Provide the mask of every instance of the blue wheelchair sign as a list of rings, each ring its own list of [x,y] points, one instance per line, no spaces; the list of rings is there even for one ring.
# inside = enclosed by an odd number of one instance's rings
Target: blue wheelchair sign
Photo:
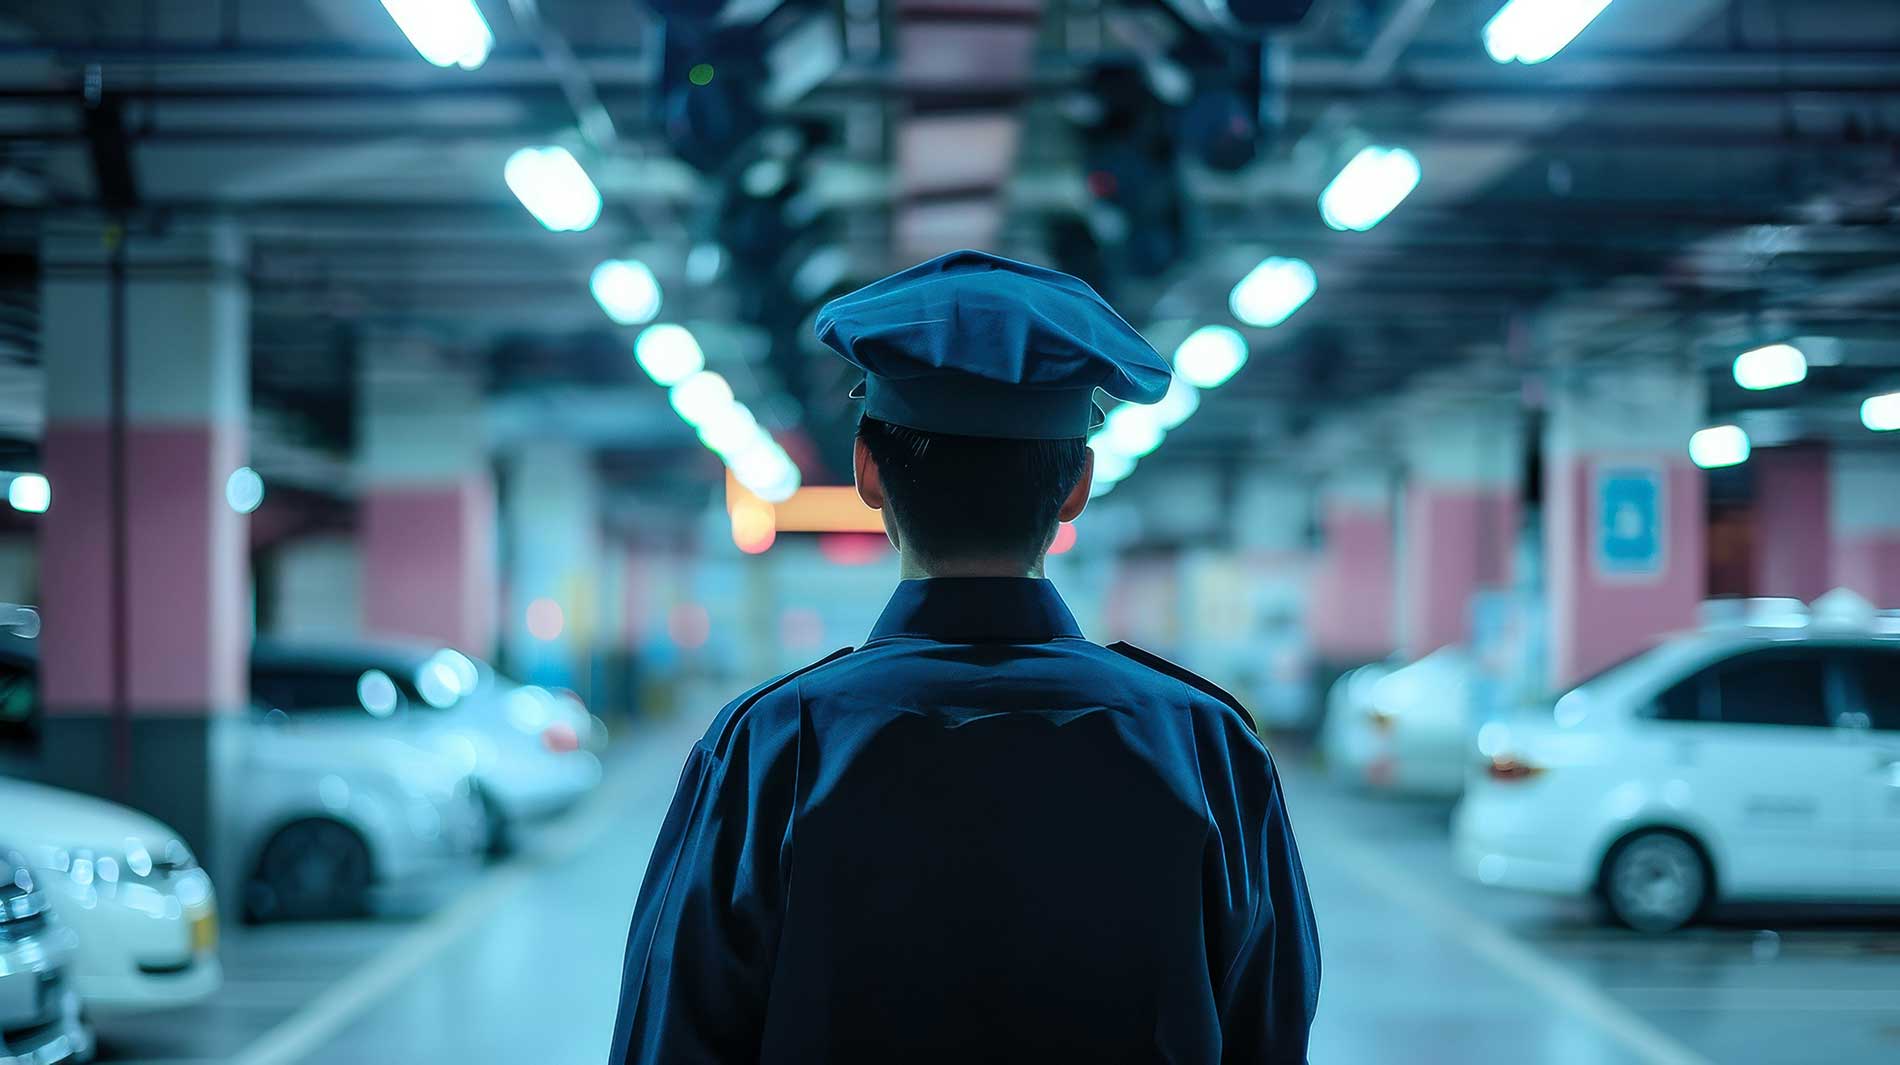
[[[1595,559],[1598,572],[1606,576],[1638,579],[1660,575],[1664,568],[1665,537],[1664,532],[1665,499],[1662,472],[1653,466],[1606,466],[1596,470]]]

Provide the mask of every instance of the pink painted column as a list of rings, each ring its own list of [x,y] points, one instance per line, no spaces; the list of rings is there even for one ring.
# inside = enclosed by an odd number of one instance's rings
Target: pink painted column
[[[493,655],[498,611],[497,512],[493,477],[486,454],[481,396],[474,384],[440,361],[428,345],[412,340],[374,337],[366,347],[358,400],[360,456],[364,477],[360,516],[363,627],[367,633],[442,643],[481,656]]]
[[[233,227],[219,225],[151,235],[133,231],[121,238],[96,228],[53,233],[43,240],[42,314],[48,390],[43,466],[52,488],[52,507],[40,518],[42,775],[57,783],[127,801],[175,827],[202,853],[217,851],[225,737],[247,697],[249,579],[246,520],[225,501],[226,480],[244,461],[249,396],[248,309],[243,243]]]
[[[1417,411],[1408,416],[1408,467],[1404,498],[1399,568],[1400,650],[1407,659],[1417,659],[1449,645],[1466,646],[1471,640],[1471,599],[1478,591],[1510,584],[1519,517],[1520,473],[1524,459],[1521,417],[1516,410],[1460,406],[1456,409]]]
[[[1832,583],[1860,594],[1882,609],[1900,608],[1900,457],[1887,450],[1836,450],[1830,460],[1831,494]]]
[[[1546,594],[1553,684],[1564,688],[1656,642],[1664,633],[1694,627],[1706,585],[1706,496],[1704,476],[1687,457],[1687,440],[1702,424],[1705,401],[1702,382],[1692,371],[1638,365],[1575,377],[1556,384],[1546,429],[1544,476]]]
[[[1831,484],[1829,452],[1815,445],[1757,449],[1751,458],[1755,488],[1753,510],[1753,595],[1791,597],[1811,602],[1834,586],[1830,569],[1834,559],[1831,524]]]
[[[1321,544],[1308,604],[1308,624],[1315,653],[1321,660],[1336,663],[1369,661],[1387,656],[1396,648],[1394,593],[1396,569],[1391,479],[1385,470],[1363,469],[1328,479],[1320,489],[1319,520]]]

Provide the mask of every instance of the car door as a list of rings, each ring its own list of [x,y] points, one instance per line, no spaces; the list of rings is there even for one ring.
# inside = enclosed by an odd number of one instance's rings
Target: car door
[[[1862,886],[1869,897],[1900,898],[1900,646],[1856,648],[1844,654],[1849,663],[1848,712],[1842,716],[1854,726],[1860,740],[1860,764],[1850,773],[1857,795],[1856,853]]]
[[[1667,770],[1684,783],[1695,813],[1716,832],[1723,894],[1764,897],[1827,896],[1853,892],[1856,881],[1853,858],[1855,796],[1848,770],[1863,765],[1864,755],[1848,730],[1833,727],[1841,683],[1830,653],[1821,647],[1789,645],[1742,652],[1713,663],[1660,697],[1657,726],[1667,738]]]

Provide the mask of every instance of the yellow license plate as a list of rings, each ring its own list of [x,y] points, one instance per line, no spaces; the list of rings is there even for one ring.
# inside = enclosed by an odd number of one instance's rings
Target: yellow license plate
[[[191,928],[192,948],[194,952],[209,952],[215,950],[218,942],[218,922],[214,913],[193,920]]]

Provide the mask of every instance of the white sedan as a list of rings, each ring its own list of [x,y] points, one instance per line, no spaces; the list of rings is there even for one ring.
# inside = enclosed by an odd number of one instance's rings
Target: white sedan
[[[222,972],[217,954],[218,914],[211,880],[173,829],[135,810],[77,793],[0,776],[0,810],[5,810],[7,846],[17,849],[48,894],[56,914],[75,932],[78,946],[71,974],[89,1012],[132,1012],[186,1005],[207,998],[221,986]]]
[[[1379,662],[1348,673],[1337,682],[1330,696],[1323,740],[1327,762],[1349,782],[1374,789],[1419,796],[1451,797],[1460,793],[1468,763],[1473,726],[1471,721],[1473,666],[1468,652],[1448,646],[1398,669]]]
[[[1666,931],[1690,922],[1719,900],[1900,900],[1900,639],[1813,624],[1784,622],[1776,627],[1737,628],[1678,636],[1581,684],[1538,719],[1486,726],[1479,734],[1479,759],[1454,820],[1455,853],[1462,872],[1480,882],[1512,888],[1601,898],[1615,918],[1641,931]]]

